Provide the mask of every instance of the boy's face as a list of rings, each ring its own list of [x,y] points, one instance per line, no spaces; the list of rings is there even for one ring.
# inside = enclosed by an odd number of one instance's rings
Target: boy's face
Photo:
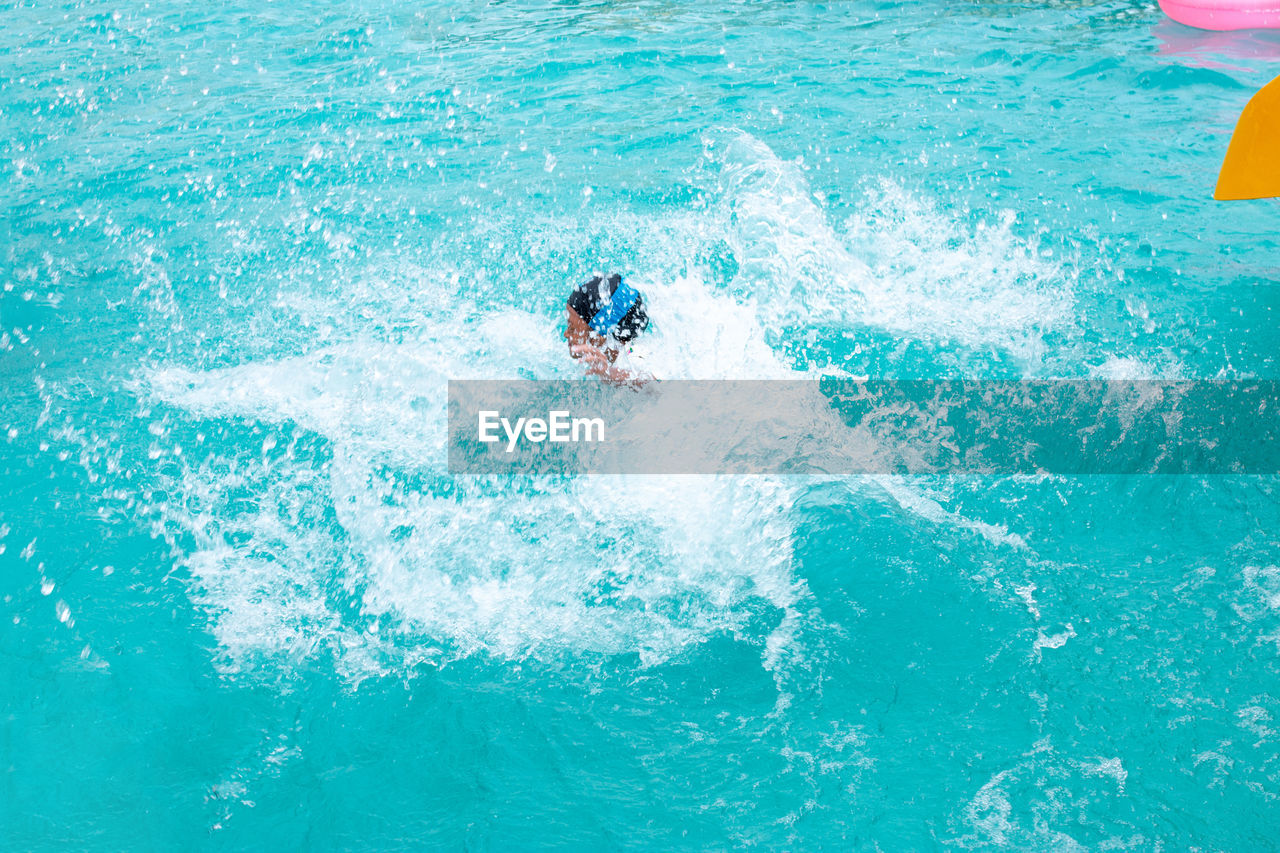
[[[611,363],[616,357],[618,352],[613,348],[608,346],[608,341],[589,327],[579,314],[571,308],[566,307],[567,325],[563,336],[569,347],[571,357],[576,359],[581,358],[585,355],[604,354]]]
[[[572,354],[577,357],[573,352],[574,348],[586,345],[599,349],[603,348],[605,339],[593,331],[577,312],[570,308],[566,308],[567,318],[567,325],[563,336],[569,345]]]

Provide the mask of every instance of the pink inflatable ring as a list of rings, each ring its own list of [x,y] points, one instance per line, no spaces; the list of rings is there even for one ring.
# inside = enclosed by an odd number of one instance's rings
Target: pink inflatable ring
[[[1280,0],[1158,0],[1162,10],[1172,19],[1180,23],[1194,27],[1211,30],[1230,30],[1260,28],[1280,28]]]

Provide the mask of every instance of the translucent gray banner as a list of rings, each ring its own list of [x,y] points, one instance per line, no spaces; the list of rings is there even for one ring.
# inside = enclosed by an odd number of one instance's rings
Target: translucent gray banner
[[[801,381],[655,381],[636,388],[589,381],[449,381],[448,468],[457,474],[762,474],[785,475],[929,474],[1280,474],[1280,383],[1269,380],[1224,381],[1086,380],[901,381],[827,378]]]

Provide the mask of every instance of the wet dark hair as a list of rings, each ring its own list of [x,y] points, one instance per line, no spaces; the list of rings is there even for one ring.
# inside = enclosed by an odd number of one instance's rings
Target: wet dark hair
[[[642,296],[630,286],[623,283],[620,274],[612,273],[605,276],[596,276],[576,286],[569,296],[568,307],[580,316],[593,330],[602,335],[612,334],[619,342],[628,342],[646,329],[649,323]]]

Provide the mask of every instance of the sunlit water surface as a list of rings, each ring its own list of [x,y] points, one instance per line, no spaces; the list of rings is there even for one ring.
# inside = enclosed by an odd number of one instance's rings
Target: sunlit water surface
[[[1230,131],[1247,98],[1273,75],[1280,39],[1267,33],[1203,34],[1166,21],[1153,2],[393,4],[161,3],[6,4],[0,38],[0,370],[6,399],[0,419],[0,845],[8,849],[1089,849],[1266,849],[1280,820],[1280,510],[1274,478],[890,479],[617,478],[503,483],[449,475],[442,446],[447,378],[577,376],[558,336],[566,289],[595,267],[622,268],[651,303],[653,371],[663,377],[1275,377],[1278,206],[1209,199]]]

